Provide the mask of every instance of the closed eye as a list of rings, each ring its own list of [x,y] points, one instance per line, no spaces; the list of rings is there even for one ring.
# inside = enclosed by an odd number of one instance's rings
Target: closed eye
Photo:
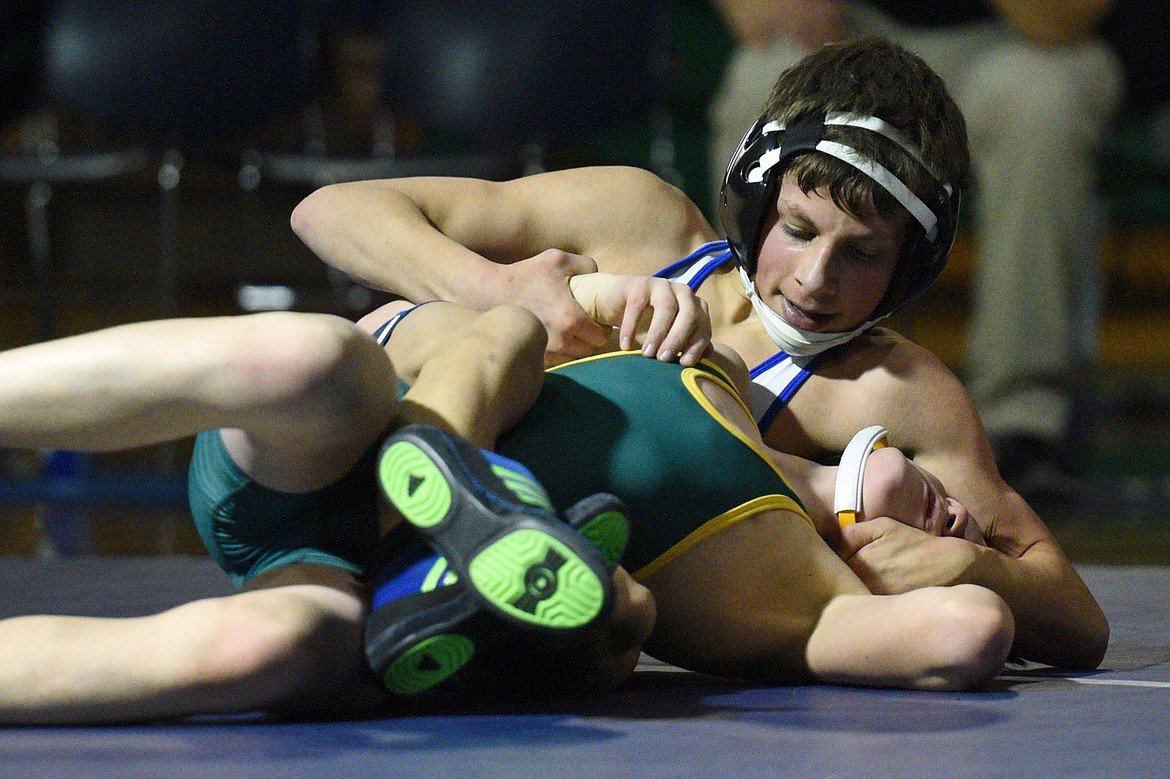
[[[925,491],[923,511],[924,524],[928,526],[930,521],[935,515],[937,504],[935,491],[927,483]]]
[[[852,246],[851,251],[852,255],[863,262],[873,262],[879,259],[881,255],[881,253],[877,251],[873,251],[857,246]]]
[[[812,231],[784,222],[781,227],[785,233],[796,240],[805,241],[813,240],[814,235]]]

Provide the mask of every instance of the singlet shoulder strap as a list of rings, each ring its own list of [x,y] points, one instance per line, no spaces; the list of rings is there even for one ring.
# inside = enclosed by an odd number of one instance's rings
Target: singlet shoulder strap
[[[794,358],[782,350],[750,371],[751,383],[749,403],[755,420],[761,432],[766,432],[782,409],[814,372],[828,352],[805,358]]]
[[[423,306],[438,301],[432,300],[417,304],[396,313],[388,320],[382,324],[371,333],[372,338],[381,346],[386,347],[393,332],[400,322],[408,315]]]
[[[686,257],[674,263],[654,275],[680,283],[684,283],[696,290],[709,275],[732,260],[732,255],[728,243],[724,240],[710,242],[703,245]]]

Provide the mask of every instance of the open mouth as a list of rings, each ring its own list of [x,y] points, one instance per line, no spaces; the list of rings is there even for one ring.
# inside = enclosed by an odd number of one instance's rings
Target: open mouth
[[[780,307],[777,312],[792,326],[802,330],[817,331],[827,327],[833,318],[833,314],[828,314],[806,311],[782,295],[778,295],[778,300]]]

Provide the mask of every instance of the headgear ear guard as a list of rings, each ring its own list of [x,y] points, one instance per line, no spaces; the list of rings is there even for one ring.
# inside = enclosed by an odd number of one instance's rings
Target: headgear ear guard
[[[906,208],[920,227],[903,251],[888,292],[870,318],[870,322],[882,319],[921,295],[941,273],[952,248],[957,229],[960,192],[944,181],[925,163],[915,145],[893,126],[876,117],[842,113],[810,113],[797,118],[787,127],[777,122],[757,121],[747,132],[728,166],[720,196],[721,220],[734,258],[750,277],[755,275],[763,222],[787,166],[798,153],[818,150],[852,165],[877,183]],[[894,143],[926,169],[937,185],[924,202],[888,169],[849,146],[823,138],[826,125],[854,127],[879,134]]]

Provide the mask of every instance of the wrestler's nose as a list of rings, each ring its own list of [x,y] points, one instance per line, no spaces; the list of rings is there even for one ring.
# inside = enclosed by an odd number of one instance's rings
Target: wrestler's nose
[[[946,526],[941,535],[963,538],[965,536],[970,519],[969,511],[961,504],[952,498],[947,497],[947,509],[948,517]]]
[[[822,243],[810,247],[801,253],[796,272],[796,279],[807,294],[835,295],[837,289],[836,264],[836,248],[829,244]]]

